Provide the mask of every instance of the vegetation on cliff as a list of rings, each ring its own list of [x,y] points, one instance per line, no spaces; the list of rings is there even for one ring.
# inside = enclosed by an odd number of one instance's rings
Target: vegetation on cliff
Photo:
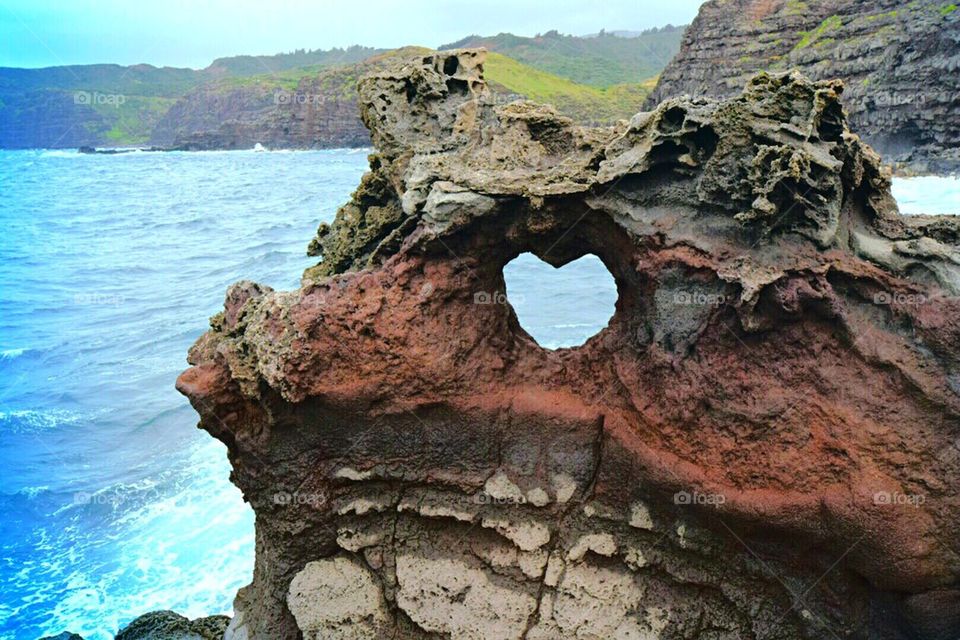
[[[345,49],[303,50],[269,56],[239,56],[217,59],[204,70],[110,65],[90,65],[36,69],[0,68],[0,148],[103,146],[183,143],[201,148],[234,148],[252,140],[299,148],[362,143],[367,139],[355,107],[357,78],[397,55],[405,55],[415,48],[387,50],[356,46]],[[553,32],[532,39],[505,34],[481,40],[498,53],[491,57],[488,75],[495,90],[507,96],[552,103],[563,113],[583,123],[606,123],[635,114],[655,83],[655,77],[679,47],[681,27],[669,27],[628,37],[601,34],[595,37],[564,36]],[[335,110],[330,131],[321,135],[312,121],[293,128],[290,123],[280,124],[296,106],[282,104],[289,95],[319,106],[317,111],[330,121],[329,109]],[[313,118],[313,110],[300,116]]]
[[[640,32],[632,37],[620,37],[602,32],[594,37],[578,37],[559,34],[555,31],[529,38],[503,33],[491,37],[469,36],[456,42],[441,46],[439,50],[482,47],[533,67],[579,83],[603,88],[625,83],[639,83],[657,75],[679,50],[685,26],[668,26]]]
[[[656,77],[650,78],[641,83],[624,83],[602,88],[574,82],[566,78],[539,70],[498,53],[490,53],[485,64],[485,76],[495,93],[514,94],[538,102],[552,104],[561,112],[580,122],[589,123],[605,123],[629,117],[640,110],[645,99],[655,85]]]

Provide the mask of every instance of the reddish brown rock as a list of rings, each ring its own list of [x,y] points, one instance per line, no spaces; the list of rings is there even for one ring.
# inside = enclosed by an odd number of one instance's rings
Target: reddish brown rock
[[[239,593],[228,638],[828,638],[953,639],[960,633],[957,481],[960,476],[960,259],[957,220],[899,216],[877,156],[847,129],[836,83],[813,83],[798,75],[756,76],[740,96],[724,101],[671,100],[615,129],[583,129],[545,107],[526,103],[493,105],[482,79],[482,51],[464,51],[423,56],[360,81],[361,109],[378,150],[356,194],[310,245],[322,258],[293,293],[240,282],[196,346],[177,385],[201,415],[201,426],[227,444],[235,481],[256,512],[257,558],[253,582]],[[525,334],[509,304],[477,304],[477,294],[504,292],[502,267],[526,250],[557,266],[594,252],[618,282],[619,300],[609,326],[578,348],[546,351]]]

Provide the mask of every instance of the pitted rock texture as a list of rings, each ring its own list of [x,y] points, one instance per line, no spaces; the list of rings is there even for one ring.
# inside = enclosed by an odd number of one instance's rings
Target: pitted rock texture
[[[115,635],[115,640],[215,640],[222,637],[229,623],[229,618],[221,615],[211,616],[191,620],[172,611],[155,611],[140,616]]]
[[[958,506],[960,399],[960,225],[954,218],[900,217],[878,156],[847,128],[837,82],[812,82],[797,74],[759,75],[729,101],[672,99],[614,129],[581,129],[543,105],[493,103],[482,77],[483,51],[466,50],[424,55],[360,80],[361,112],[377,148],[370,171],[331,225],[322,224],[309,252],[323,257],[292,293],[242,281],[229,290],[224,308],[193,348],[177,385],[201,415],[201,426],[227,445],[234,479],[257,514],[254,581],[239,592],[227,638],[379,638],[906,639],[952,640],[960,634]],[[620,296],[609,325],[579,348],[546,350],[524,332],[509,304],[475,304],[477,292],[504,292],[503,265],[526,250],[557,266],[594,252],[614,275]]]
[[[709,0],[701,6],[699,14],[685,33],[680,52],[665,69],[647,103],[650,108],[667,98],[686,94],[694,96],[731,97],[738,94],[745,81],[755,72],[797,69],[815,79],[842,79],[846,86],[842,101],[850,116],[851,127],[883,155],[885,160],[908,172],[955,172],[960,170],[960,14],[955,3],[933,0]]]

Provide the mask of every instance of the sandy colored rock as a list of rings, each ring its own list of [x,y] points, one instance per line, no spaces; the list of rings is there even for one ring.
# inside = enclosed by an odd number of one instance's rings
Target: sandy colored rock
[[[305,639],[316,640],[337,636],[342,638],[371,639],[382,637],[387,617],[381,592],[373,575],[355,560],[340,556],[311,562],[291,580],[287,603]]]

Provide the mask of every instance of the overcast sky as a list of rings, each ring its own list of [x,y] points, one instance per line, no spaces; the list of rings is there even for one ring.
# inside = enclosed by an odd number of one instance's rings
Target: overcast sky
[[[123,64],[148,63],[160,66],[206,67],[214,58],[239,54],[270,54],[294,50],[339,47],[357,44],[388,48],[412,44],[435,47],[470,34],[490,35],[505,31],[526,36],[555,29],[563,33],[581,35],[606,30],[638,30],[668,24],[687,24],[695,15],[702,0],[538,0],[402,0],[394,3],[387,0],[196,0],[1,0],[0,5],[0,66],[32,67],[109,62]]]

